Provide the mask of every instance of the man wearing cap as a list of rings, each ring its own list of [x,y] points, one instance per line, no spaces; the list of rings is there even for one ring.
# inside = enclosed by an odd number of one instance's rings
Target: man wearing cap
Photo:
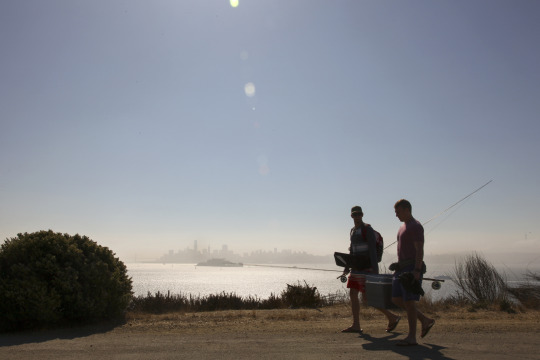
[[[343,332],[362,333],[359,316],[360,312],[360,307],[359,292],[362,292],[362,299],[365,300],[365,285],[366,279],[364,275],[368,273],[375,274],[379,273],[376,249],[376,242],[375,233],[371,226],[363,222],[363,212],[361,206],[354,206],[351,210],[351,216],[354,222],[354,226],[351,230],[350,235],[350,246],[349,250],[351,255],[361,255],[369,257],[371,266],[363,269],[351,269],[345,268],[344,275],[350,272],[347,285],[350,290],[350,296],[352,308],[353,324],[348,328],[341,331]],[[400,320],[400,316],[398,316],[385,309],[378,309],[388,318],[388,325],[386,329],[387,332],[394,330]]]

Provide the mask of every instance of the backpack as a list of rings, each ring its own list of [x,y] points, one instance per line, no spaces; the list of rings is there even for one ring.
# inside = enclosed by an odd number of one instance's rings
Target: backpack
[[[376,245],[377,262],[381,262],[384,248],[384,244],[382,235],[379,232],[372,228],[373,231],[375,235]],[[366,240],[367,242],[366,235],[366,231],[367,227],[371,227],[372,226],[368,224],[364,224],[366,225],[362,227],[362,236],[365,242]],[[351,236],[354,229],[354,227],[351,231]]]
[[[377,262],[381,262],[384,248],[384,244],[382,235],[377,231],[375,230],[373,230],[375,234],[376,242],[376,248],[377,258]]]

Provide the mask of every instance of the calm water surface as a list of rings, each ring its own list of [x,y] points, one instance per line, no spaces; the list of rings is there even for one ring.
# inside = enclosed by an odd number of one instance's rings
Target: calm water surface
[[[234,267],[214,267],[196,266],[194,264],[127,263],[129,276],[133,279],[133,290],[136,295],[145,295],[149,292],[153,294],[157,292],[188,295],[203,296],[225,292],[234,293],[243,297],[252,296],[264,299],[269,297],[272,293],[278,295],[287,288],[287,284],[296,285],[305,281],[311,286],[315,286],[321,295],[325,295],[348,292],[347,286],[336,279],[342,272],[334,265],[328,264],[313,265],[299,265],[295,268],[290,268],[290,265],[279,265],[287,268],[254,266]],[[431,290],[431,282],[424,281],[424,291],[435,299],[451,294],[455,289],[453,283],[447,279],[439,291]],[[425,277],[435,277],[449,274],[450,268],[438,266],[436,271],[428,272]],[[335,270],[333,271],[309,270],[316,269]],[[301,269],[303,267],[311,269]]]
[[[240,296],[255,296],[261,298],[267,298],[273,293],[278,295],[286,288],[287,284],[296,285],[299,281],[303,284],[304,280],[311,286],[316,286],[322,295],[343,291],[345,285],[335,278],[340,275],[339,271],[332,272],[300,269],[250,266],[238,267],[219,267],[197,266],[193,264],[166,264],[132,263],[127,265],[128,273],[132,278],[135,295],[145,295],[149,292],[154,293],[158,291],[165,292],[169,291],[174,294],[188,294],[205,296],[211,294],[217,294],[222,292],[235,293]],[[333,269],[327,265],[320,267],[311,265],[312,268]]]

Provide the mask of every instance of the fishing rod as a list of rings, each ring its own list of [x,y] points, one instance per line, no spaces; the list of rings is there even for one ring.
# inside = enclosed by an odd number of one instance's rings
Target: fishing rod
[[[252,266],[262,267],[279,268],[294,269],[313,270],[320,271],[335,272],[339,272],[343,273],[343,271],[341,270],[325,269],[315,268],[311,268],[292,266],[269,265],[252,264],[245,264],[243,265]],[[341,279],[339,280],[344,284],[347,280],[346,276],[343,274],[338,276],[336,279]]]
[[[494,180],[491,180],[489,181],[477,189],[460,200],[441,212],[428,220],[425,222],[424,222],[423,226],[424,226],[441,215],[445,213],[449,210],[479,191],[483,188],[485,187],[493,181]]]
[[[312,268],[293,266],[272,265],[252,264],[242,264],[245,266],[266,267],[273,268],[298,269],[307,270],[325,271],[328,272],[344,272],[341,270],[326,269],[316,268]],[[441,279],[429,278],[422,278],[425,280],[432,281],[432,288],[438,291],[441,287],[441,282],[445,282]],[[347,277],[343,274],[335,278],[340,280],[343,283],[347,282]]]
[[[424,226],[433,220],[437,218],[456,206],[457,205],[473,195],[478,192],[492,182],[494,180],[491,180],[486,183],[469,194],[452,205],[442,211],[428,220],[421,225]],[[397,243],[397,240],[392,243],[384,248],[384,250],[385,250],[396,243]]]
[[[278,268],[295,269],[312,270],[321,271],[334,272],[338,272],[343,273],[343,270],[324,269],[316,268],[311,268],[292,266],[269,265],[251,264],[245,264],[243,265],[252,266],[263,267]],[[345,274],[341,274],[335,279],[338,279],[343,283],[347,282],[347,278]]]
[[[310,268],[293,266],[289,266],[271,265],[251,264],[245,264],[243,265],[248,266],[267,267],[276,268],[297,269],[308,270],[326,271],[328,272],[341,272],[343,271],[330,269]]]
[[[494,180],[491,180],[486,183],[466,196],[455,203],[434,216],[422,224],[424,226],[433,220],[437,218],[445,213],[457,205],[473,195],[492,182]],[[335,272],[343,272],[340,270],[323,269],[317,268],[312,268],[292,266],[271,265],[251,264],[243,264],[249,266],[266,267],[277,268],[296,269],[320,271]],[[435,290],[439,290],[441,287],[441,282],[445,281],[441,279],[427,278],[422,278],[425,280],[432,281],[432,288]],[[346,276],[343,274],[337,277],[344,284],[347,280]],[[384,248],[385,249],[397,243],[397,240]]]
[[[421,225],[424,226],[433,220],[437,218],[467,199],[491,183],[494,180],[490,180],[481,186],[458,201],[442,211],[431,218]],[[441,279],[426,278],[422,279],[432,281],[432,286],[431,284],[432,289],[437,290],[441,289],[441,282],[445,281]],[[384,250],[397,243],[397,240],[392,243],[384,248]],[[343,281],[343,279],[340,280]]]

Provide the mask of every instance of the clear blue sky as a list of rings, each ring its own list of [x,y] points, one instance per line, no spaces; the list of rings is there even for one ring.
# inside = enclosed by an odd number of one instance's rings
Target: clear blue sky
[[[228,0],[182,1],[60,1],[4,0],[0,2],[0,240],[20,233],[51,229],[58,232],[85,235],[116,252],[125,261],[156,258],[168,251],[199,245],[216,249],[226,243],[233,251],[288,249],[322,255],[347,250],[351,205],[362,205],[366,220],[382,233],[387,243],[394,241],[399,224],[392,206],[401,197],[413,202],[413,215],[422,223],[493,178],[491,184],[426,227],[426,254],[443,254],[466,251],[492,252],[527,251],[533,260],[540,252],[540,169],[537,158],[540,153],[540,1],[389,1],[241,0],[236,8]]]

